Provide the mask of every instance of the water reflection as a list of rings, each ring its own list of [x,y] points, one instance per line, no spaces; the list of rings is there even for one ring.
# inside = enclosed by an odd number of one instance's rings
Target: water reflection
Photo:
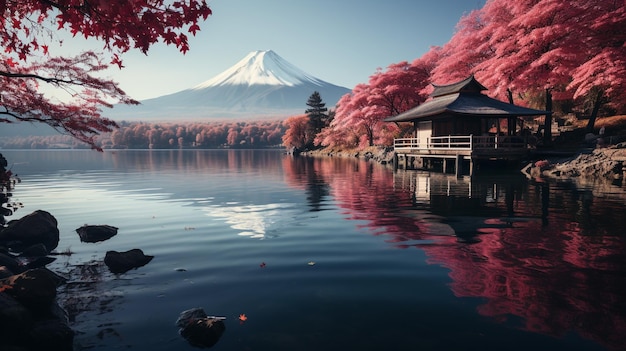
[[[626,216],[619,215],[623,209],[624,201],[595,197],[592,189],[578,189],[573,184],[529,181],[520,175],[500,175],[492,177],[464,178],[400,170],[395,173],[381,167],[359,161],[349,162],[307,159],[304,166],[294,161],[285,161],[283,166],[290,185],[307,188],[329,185],[330,195],[335,198],[347,218],[361,221],[372,235],[384,235],[391,244],[401,249],[418,248],[427,254],[429,262],[449,268],[450,288],[457,297],[482,298],[478,313],[520,329],[563,338],[573,331],[610,349],[619,350],[626,344],[626,257]]]
[[[257,239],[263,239],[275,237],[279,227],[283,225],[285,220],[290,218],[289,213],[294,211],[292,204],[243,205],[237,203],[218,205],[202,207],[207,216],[223,219],[232,228],[238,231],[238,235],[251,237]]]
[[[85,170],[92,171],[101,169],[114,171],[135,170],[150,172],[158,172],[175,171],[179,173],[194,173],[206,171],[220,170],[229,173],[258,172],[262,170],[274,175],[281,173],[281,157],[275,156],[282,151],[254,150],[118,150],[114,151],[108,150],[101,153],[88,150],[73,150],[69,152],[65,150],[9,150],[4,152],[12,164],[18,164],[22,174],[36,174],[40,172],[48,173],[57,170]]]
[[[330,192],[329,184],[326,181],[323,174],[318,171],[322,164],[320,159],[308,157],[285,157],[283,160],[283,168],[286,174],[286,178],[290,185],[303,189],[307,195],[307,202],[310,207],[310,211],[319,211],[323,209],[322,204]]]

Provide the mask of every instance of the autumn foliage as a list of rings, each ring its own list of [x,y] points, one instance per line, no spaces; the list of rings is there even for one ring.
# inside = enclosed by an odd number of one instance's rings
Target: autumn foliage
[[[199,29],[199,22],[212,14],[205,0],[134,0],[120,1],[98,0],[10,0],[0,2],[0,41],[3,49],[0,53],[0,79],[2,86],[0,105],[0,122],[9,123],[28,121],[45,123],[97,148],[93,137],[99,133],[111,131],[116,125],[113,121],[101,117],[101,107],[110,107],[112,103],[134,104],[138,103],[126,95],[115,82],[96,76],[111,64],[123,67],[120,55],[131,49],[137,49],[145,53],[157,42],[174,45],[183,53],[189,50],[187,33],[195,34]],[[73,35],[100,40],[109,54],[85,52],[73,57],[56,57],[51,49],[62,41],[56,32],[60,30],[67,30]],[[67,92],[71,98],[69,102],[61,101],[44,93],[41,85],[47,85]]]
[[[382,122],[384,118],[401,113],[423,102],[432,90],[430,83],[449,84],[473,75],[489,89],[488,93],[493,97],[520,105],[544,109],[546,105],[546,96],[552,96],[556,103],[557,115],[570,113],[591,116],[591,126],[599,109],[604,108],[604,114],[623,114],[626,110],[626,30],[626,6],[623,1],[601,0],[597,1],[577,0],[538,0],[524,1],[488,0],[483,8],[470,12],[459,20],[456,32],[448,43],[440,47],[433,47],[421,57],[410,63],[405,62],[389,65],[386,70],[379,70],[372,75],[367,83],[359,84],[339,101],[333,123],[316,137],[319,143],[326,146],[360,147],[371,145],[391,145],[390,140],[404,133],[394,125]]]
[[[104,149],[182,149],[247,148],[268,148],[280,146],[286,127],[285,121],[277,120],[266,121],[254,121],[238,122],[234,121],[194,122],[176,123],[172,122],[156,123],[134,123],[122,122],[111,132],[102,133],[94,137],[94,142]],[[24,136],[0,137],[0,147],[11,149],[84,148],[89,146],[68,135],[54,135],[50,136]]]

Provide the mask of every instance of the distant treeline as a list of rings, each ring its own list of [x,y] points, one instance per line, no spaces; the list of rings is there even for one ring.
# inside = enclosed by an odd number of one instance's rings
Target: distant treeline
[[[282,120],[269,120],[265,121],[190,122],[184,123],[150,123],[138,122],[132,123],[122,122],[118,128],[112,132],[96,136],[96,143],[105,149],[161,149],[194,148],[208,149],[221,148],[265,148],[282,146],[282,138],[285,132],[286,128]],[[59,134],[50,136],[24,136],[0,137],[0,147],[8,149],[82,148],[89,148],[88,145],[78,142],[72,136]]]

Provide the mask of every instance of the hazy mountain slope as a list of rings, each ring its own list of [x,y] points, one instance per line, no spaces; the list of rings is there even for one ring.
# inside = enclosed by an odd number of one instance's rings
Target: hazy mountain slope
[[[214,77],[194,87],[176,93],[142,101],[141,106],[117,106],[111,111],[105,111],[105,116],[118,120],[171,120],[209,118],[284,116],[303,113],[307,107],[305,103],[314,91],[318,91],[329,108],[334,106],[341,96],[347,93],[351,90],[323,81],[310,75],[288,62],[271,50],[252,52],[233,66]]]

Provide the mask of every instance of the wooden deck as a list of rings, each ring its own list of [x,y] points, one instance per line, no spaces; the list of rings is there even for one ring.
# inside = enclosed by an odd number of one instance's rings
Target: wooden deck
[[[528,144],[525,138],[517,136],[478,136],[469,135],[465,136],[450,136],[430,137],[423,140],[415,138],[394,139],[394,146],[396,166],[406,169],[433,169],[440,168],[445,173],[449,172],[452,160],[454,165],[454,172],[458,175],[463,174],[465,168],[470,175],[473,173],[474,163],[483,161],[494,160],[517,161],[527,156],[529,152]]]

